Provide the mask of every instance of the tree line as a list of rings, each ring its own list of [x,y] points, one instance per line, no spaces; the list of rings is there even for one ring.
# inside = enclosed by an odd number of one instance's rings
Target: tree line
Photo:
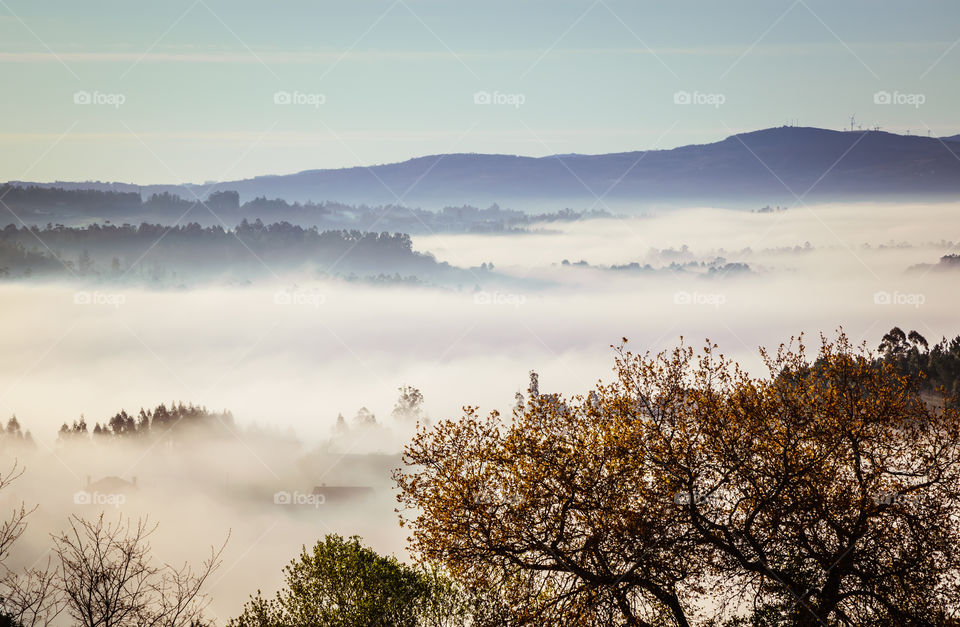
[[[175,436],[187,433],[191,436],[213,436],[231,434],[234,428],[234,418],[230,411],[213,412],[202,406],[196,406],[192,404],[174,403],[169,407],[162,403],[153,409],[140,409],[137,415],[130,415],[123,409],[102,423],[96,422],[91,430],[83,416],[71,424],[63,423],[58,432],[58,440],[65,442],[87,441],[91,439],[108,438],[114,439],[143,440],[170,435]]]
[[[10,213],[27,222],[49,219],[50,214],[68,222],[93,219],[111,221],[123,220],[139,222],[149,220],[171,223],[194,221],[207,225],[236,225],[241,220],[263,219],[313,225],[329,230],[386,230],[413,233],[452,232],[520,232],[535,224],[612,217],[604,210],[577,211],[567,208],[552,212],[530,214],[517,210],[502,208],[495,204],[485,209],[467,205],[434,211],[398,205],[354,205],[333,201],[290,203],[283,199],[261,196],[242,202],[238,191],[222,190],[204,193],[202,198],[165,191],[143,197],[137,192],[0,184],[0,212]]]
[[[915,378],[917,383],[924,392],[931,393],[942,390],[950,398],[960,398],[960,335],[950,340],[944,339],[930,347],[926,338],[914,329],[907,333],[898,327],[894,327],[883,337],[879,347],[880,359],[893,366],[898,373]]]
[[[414,252],[409,234],[352,230],[321,230],[316,227],[306,228],[286,222],[265,224],[258,219],[252,222],[244,220],[233,229],[191,223],[172,226],[144,223],[138,225],[92,224],[81,228],[48,223],[45,227],[8,225],[0,233],[0,277],[25,277],[43,275],[119,278],[138,271],[186,276],[214,272],[227,273],[242,268],[262,271],[265,264],[279,268],[311,266],[344,274],[352,271],[381,272],[387,267],[393,272],[434,273],[447,268],[447,264],[437,263],[431,255]]]
[[[92,428],[83,415],[71,422],[63,422],[58,431],[57,440],[64,443],[99,441],[142,441],[165,436],[210,437],[232,435],[238,427],[230,410],[213,411],[201,405],[173,401],[169,406],[164,402],[152,409],[141,408],[134,414],[122,409],[101,422],[94,422]],[[406,384],[398,389],[398,397],[391,412],[391,417],[396,424],[412,426],[431,424],[424,409],[424,396],[418,388]],[[332,428],[332,437],[345,436],[353,430],[361,434],[385,426],[378,422],[375,414],[366,407],[361,407],[349,423],[340,412]],[[33,445],[33,437],[29,430],[24,431],[19,419],[13,414],[4,427],[0,424],[0,447],[6,443]]]

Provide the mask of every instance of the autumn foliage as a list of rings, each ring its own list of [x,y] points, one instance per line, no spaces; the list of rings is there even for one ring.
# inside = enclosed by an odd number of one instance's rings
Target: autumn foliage
[[[954,404],[922,401],[915,378],[905,377],[842,334],[835,341],[824,340],[812,358],[800,338],[763,357],[769,372],[764,377],[747,374],[709,342],[701,352],[685,346],[657,355],[630,353],[624,344],[616,349],[615,378],[573,398],[539,392],[535,384],[510,418],[467,407],[463,418],[420,431],[405,452],[406,468],[397,473],[403,522],[411,528],[411,549],[422,560],[443,565],[462,586],[494,592],[509,606],[512,624],[643,625],[948,625],[960,606],[960,420]]]

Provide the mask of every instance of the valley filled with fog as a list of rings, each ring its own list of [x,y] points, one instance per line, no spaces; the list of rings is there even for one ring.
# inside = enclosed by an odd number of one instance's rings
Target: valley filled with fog
[[[323,533],[358,534],[377,550],[403,556],[405,532],[397,523],[391,472],[417,421],[457,418],[465,404],[509,414],[535,370],[543,391],[582,393],[611,372],[613,350],[625,336],[633,352],[662,351],[683,342],[698,347],[708,338],[751,371],[763,370],[757,346],[774,347],[803,331],[813,345],[819,333],[843,328],[852,339],[874,348],[893,325],[917,330],[932,342],[957,334],[960,268],[955,257],[960,243],[953,203],[826,205],[754,212],[702,207],[533,225],[522,233],[444,233],[413,235],[412,253],[378,259],[375,248],[347,276],[329,271],[341,258],[264,256],[255,252],[227,272],[200,256],[176,269],[176,277],[149,281],[135,271],[7,276],[0,285],[0,323],[8,332],[0,362],[5,420],[14,415],[36,444],[16,449],[27,474],[0,495],[4,508],[21,501],[38,505],[17,560],[45,560],[48,534],[62,529],[66,514],[99,512],[95,504],[76,503],[75,493],[107,476],[125,480],[122,502],[106,503],[107,516],[147,514],[160,525],[152,544],[165,561],[192,559],[229,537],[223,566],[212,579],[213,615],[234,616],[249,593],[279,585],[283,563]],[[188,402],[230,416],[215,437],[200,432],[173,442],[116,438],[79,442],[57,436],[61,426],[83,419],[90,428],[117,414]],[[373,489],[347,498],[295,502],[323,485]],[[412,385],[424,395],[414,417],[395,411],[400,388]],[[119,267],[136,268],[140,250],[125,249]],[[275,503],[277,493],[290,493],[293,503]]]
[[[0,0],[0,329],[0,627],[960,627],[960,80],[960,2],[864,4],[810,0],[729,3],[614,0],[547,2],[254,2],[247,0],[82,3]]]

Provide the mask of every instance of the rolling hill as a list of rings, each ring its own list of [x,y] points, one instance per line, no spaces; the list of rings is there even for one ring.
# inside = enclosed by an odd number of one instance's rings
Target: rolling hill
[[[569,154],[540,157],[488,154],[450,154],[419,157],[404,162],[364,167],[303,171],[299,173],[220,182],[216,190],[237,190],[244,200],[259,196],[283,198],[289,201],[324,200],[373,205],[396,203],[427,208],[468,204],[486,206],[495,203],[520,209],[610,207],[615,209],[696,202],[722,204],[794,202],[796,196],[812,201],[918,198],[953,198],[960,194],[960,143],[936,138],[900,135],[879,131],[838,131],[806,127],[779,127],[734,135],[715,143],[663,150],[594,155]],[[191,193],[206,194],[207,186],[152,185],[143,187],[89,183],[57,183],[65,187],[108,187],[115,190],[136,190],[145,195],[166,190],[190,199]]]

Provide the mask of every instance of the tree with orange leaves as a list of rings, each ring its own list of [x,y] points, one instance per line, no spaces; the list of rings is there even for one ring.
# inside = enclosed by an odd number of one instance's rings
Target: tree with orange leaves
[[[670,353],[635,355],[622,346],[616,352],[615,378],[584,396],[541,395],[533,385],[524,404],[508,420],[467,406],[465,418],[420,431],[405,451],[406,469],[396,474],[405,524],[412,528],[411,547],[422,560],[442,564],[460,584],[501,596],[515,624],[642,625],[744,624],[847,625],[948,624],[960,601],[960,417],[950,403],[931,405],[921,400],[915,381],[901,376],[841,334],[835,342],[823,340],[815,360],[808,359],[801,339],[763,356],[770,373],[761,377],[748,375],[709,343],[700,354],[682,345]]]

